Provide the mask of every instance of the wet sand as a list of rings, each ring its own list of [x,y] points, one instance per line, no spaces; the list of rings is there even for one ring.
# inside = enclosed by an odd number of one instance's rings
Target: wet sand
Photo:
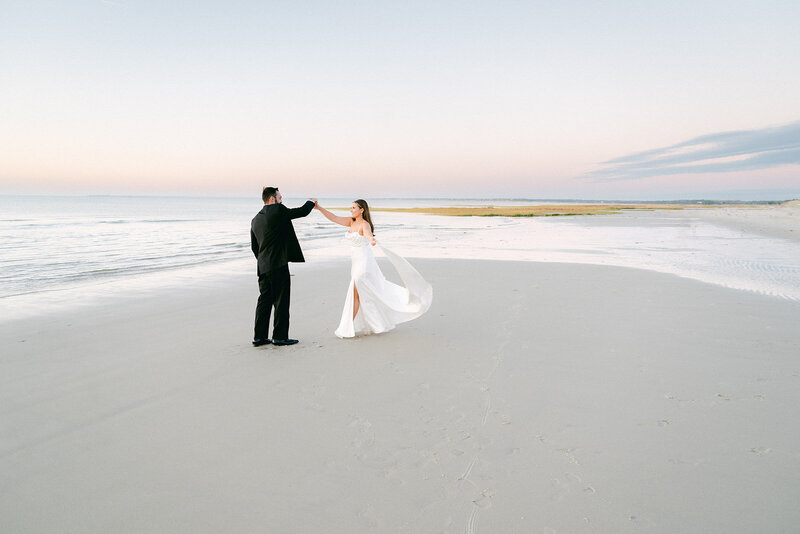
[[[295,347],[250,347],[252,315],[257,290],[254,276],[234,275],[192,287],[168,289],[0,324],[0,515],[5,532],[203,533],[208,532],[489,532],[794,532],[800,521],[796,503],[800,495],[800,303],[641,270],[591,265],[450,260],[412,260],[434,287],[434,305],[426,315],[387,334],[351,340],[334,338],[349,271],[345,261],[294,267],[291,334],[303,342]]]
[[[684,210],[683,216],[695,216],[710,222],[727,226],[736,229],[744,234],[753,233],[769,237],[775,237],[797,241],[800,240],[800,201],[792,201],[779,205],[758,205],[743,207],[728,207],[701,209],[688,209]],[[677,216],[673,213],[666,216]]]

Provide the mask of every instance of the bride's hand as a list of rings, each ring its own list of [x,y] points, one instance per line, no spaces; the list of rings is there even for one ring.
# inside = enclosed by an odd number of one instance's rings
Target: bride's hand
[[[370,242],[372,246],[375,246],[377,244],[377,240],[373,237]]]

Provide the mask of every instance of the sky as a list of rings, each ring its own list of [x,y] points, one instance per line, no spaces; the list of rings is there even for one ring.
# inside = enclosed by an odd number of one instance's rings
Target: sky
[[[4,0],[0,23],[0,194],[140,194],[258,196],[263,185],[278,185],[285,196],[359,197],[485,197],[615,199],[707,198],[753,200],[800,198],[800,2],[792,1],[453,1],[292,1]]]

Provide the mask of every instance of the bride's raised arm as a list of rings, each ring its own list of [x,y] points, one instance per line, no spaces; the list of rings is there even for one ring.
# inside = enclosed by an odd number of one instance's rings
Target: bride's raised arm
[[[316,208],[328,219],[333,222],[341,225],[349,227],[351,225],[352,219],[348,217],[337,216],[317,203]]]

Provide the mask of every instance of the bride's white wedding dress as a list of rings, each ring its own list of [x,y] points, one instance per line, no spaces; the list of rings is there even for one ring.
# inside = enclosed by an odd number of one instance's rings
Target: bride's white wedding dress
[[[412,266],[403,258],[382,246],[381,249],[397,271],[405,287],[398,285],[386,280],[377,263],[369,241],[357,232],[346,232],[345,241],[351,251],[351,278],[340,323],[334,334],[341,338],[346,338],[389,331],[398,324],[418,317],[428,310],[432,302],[432,288]],[[357,315],[353,318],[354,300],[354,287],[357,288],[360,303]]]

